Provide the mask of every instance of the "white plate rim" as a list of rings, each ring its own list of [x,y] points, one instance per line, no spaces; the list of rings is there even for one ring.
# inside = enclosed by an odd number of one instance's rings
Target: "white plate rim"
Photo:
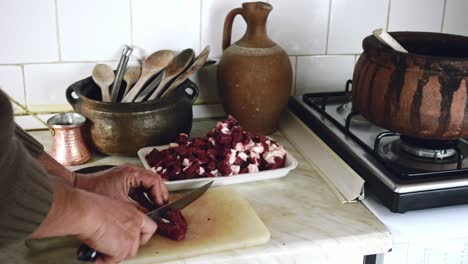
[[[289,172],[297,167],[298,162],[288,151],[286,154],[286,162],[285,167],[277,169],[262,171],[254,173],[247,173],[229,176],[209,177],[172,181],[165,181],[167,187],[170,191],[196,188],[201,186],[209,180],[213,180],[213,186],[217,186],[233,184],[256,181],[285,177]],[[147,169],[151,169],[146,160],[145,156],[155,148],[162,150],[168,148],[170,145],[163,145],[161,146],[150,146],[141,148],[137,153],[143,165]]]

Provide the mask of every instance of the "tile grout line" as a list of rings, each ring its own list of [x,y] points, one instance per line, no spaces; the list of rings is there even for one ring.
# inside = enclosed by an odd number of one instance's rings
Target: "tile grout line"
[[[29,65],[48,64],[46,65],[55,64],[68,64],[89,63],[95,63],[99,61],[100,62],[107,63],[118,62],[118,60],[101,60],[95,61],[97,60],[86,60],[84,61],[72,61],[50,62],[32,62],[14,63],[0,64],[0,66],[25,66]],[[289,54],[289,56],[300,57],[321,57],[319,56],[326,57],[347,56],[353,56],[361,54],[353,53],[337,53],[335,54]],[[217,57],[212,59],[218,59],[219,60],[221,58]]]
[[[132,47],[134,46],[133,33],[133,13],[132,4],[133,0],[129,0],[129,4],[130,20],[130,42],[132,43],[130,43]]]
[[[54,0],[55,4],[55,12],[56,26],[57,40],[58,50],[59,62],[63,61],[62,60],[61,46],[60,37],[59,23],[58,8],[58,0]]]
[[[108,63],[118,62],[118,60],[87,60],[85,61],[72,61],[50,62],[32,62],[1,64],[0,62],[0,66],[20,66],[35,65],[44,64],[48,65],[55,64],[69,64],[90,63],[95,63],[99,62]],[[360,53],[335,53],[337,54],[330,53],[332,54],[288,54],[289,56],[298,57],[327,57],[348,56],[353,56],[360,55]],[[219,57],[215,57],[211,59],[214,59],[219,60],[220,58]],[[137,61],[139,60],[134,59]]]
[[[23,90],[24,102],[26,109],[28,109],[28,105],[27,101],[28,102],[27,98],[26,87],[25,74],[24,65],[19,66],[21,67],[23,83]]]
[[[333,0],[330,0],[329,3],[328,18],[327,25],[327,29],[325,51],[325,55],[329,54],[328,53],[329,47],[328,48],[329,44],[330,33],[331,21],[332,3]]]
[[[203,13],[203,0],[199,0],[200,2],[200,19],[199,26],[200,31],[199,36],[200,36],[199,43],[199,50],[201,53],[202,49],[202,32],[203,34],[202,30],[203,30],[202,26],[203,22],[202,24],[203,15],[202,17]]]
[[[390,19],[391,2],[393,0],[389,0],[388,5],[387,15],[386,26],[385,30],[388,31]]]
[[[118,62],[118,60],[91,60],[89,61],[73,61],[47,62],[26,62],[22,63],[4,64],[0,64],[0,66],[22,66],[31,65],[48,64],[46,65],[55,64],[69,64],[88,63],[92,63],[105,62],[109,63],[114,62]]]
[[[442,12],[442,19],[440,32],[442,33],[444,28],[445,21],[445,17],[446,11],[447,0],[444,0],[444,2]]]

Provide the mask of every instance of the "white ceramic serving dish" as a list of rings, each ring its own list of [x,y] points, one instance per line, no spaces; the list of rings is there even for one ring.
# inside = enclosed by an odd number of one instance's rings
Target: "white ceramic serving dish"
[[[297,167],[298,163],[296,159],[291,155],[287,152],[285,167],[277,169],[257,172],[258,173],[248,173],[235,175],[231,176],[222,177],[208,177],[192,179],[172,181],[166,181],[166,185],[169,191],[189,189],[201,187],[204,184],[209,180],[214,180],[212,187],[213,186],[217,186],[226,185],[249,182],[263,180],[278,178],[286,176],[290,171]],[[138,151],[138,155],[146,170],[151,168],[146,161],[145,156],[151,152],[155,148],[162,150],[167,148],[169,146],[165,145],[166,146],[159,146],[147,147],[143,148]]]

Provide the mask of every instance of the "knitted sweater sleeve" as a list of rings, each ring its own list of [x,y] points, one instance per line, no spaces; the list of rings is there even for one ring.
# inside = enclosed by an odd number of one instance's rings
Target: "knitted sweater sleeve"
[[[15,132],[15,126],[13,120],[12,106],[8,99],[2,90],[0,90],[0,248],[8,244],[25,239],[39,226],[46,216],[51,205],[53,193],[49,176],[44,169],[25,147],[24,140],[20,140]]]
[[[15,124],[15,133],[18,139],[23,143],[24,147],[28,150],[31,155],[37,158],[39,156],[44,152],[44,148],[42,144],[38,142],[38,141],[25,131],[19,126]]]

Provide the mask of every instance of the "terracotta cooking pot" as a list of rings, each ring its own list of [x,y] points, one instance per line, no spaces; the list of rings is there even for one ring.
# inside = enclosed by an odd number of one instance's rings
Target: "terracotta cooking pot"
[[[189,134],[192,127],[192,106],[198,95],[198,87],[189,79],[177,87],[169,96],[159,99],[135,103],[117,103],[101,101],[101,94],[100,90],[90,76],[71,85],[66,91],[67,100],[71,104],[75,111],[83,115],[87,118],[85,131],[92,146],[101,153],[112,155],[135,156],[138,150],[143,147],[167,144],[176,139],[181,132]],[[77,98],[72,95],[77,94]]]
[[[353,78],[353,108],[358,111],[365,117],[379,126],[404,135],[428,139],[455,139],[468,136],[467,92],[468,72],[468,37],[437,33],[411,32],[392,32],[391,35],[407,49],[409,53],[398,52],[382,44],[373,36],[366,37],[363,41],[364,52],[360,57],[355,67]]]

